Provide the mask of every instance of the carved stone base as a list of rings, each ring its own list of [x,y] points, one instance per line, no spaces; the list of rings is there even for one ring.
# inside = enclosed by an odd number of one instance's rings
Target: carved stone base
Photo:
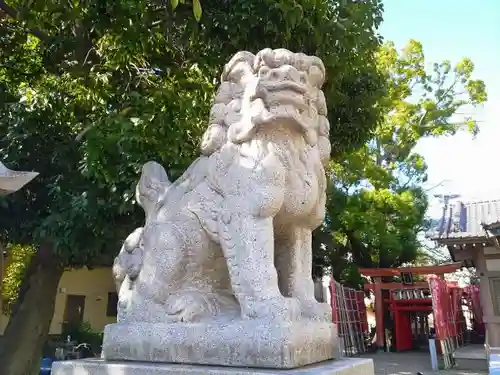
[[[188,365],[134,362],[107,362],[100,360],[88,360],[57,362],[53,364],[52,375],[273,375],[374,375],[374,365],[372,359],[367,359],[357,358],[355,359],[343,359],[325,362],[296,369],[274,369],[257,369],[196,365]]]
[[[103,346],[103,358],[107,360],[120,360],[190,364],[289,369],[333,359],[338,355],[336,326],[331,323],[304,321],[285,323],[272,323],[249,320],[226,323],[198,323],[154,324],[144,323],[112,324],[105,327]]]

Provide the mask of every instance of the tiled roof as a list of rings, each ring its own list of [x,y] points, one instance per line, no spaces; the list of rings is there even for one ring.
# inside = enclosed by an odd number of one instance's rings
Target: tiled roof
[[[483,226],[499,222],[500,220],[500,199],[496,200],[473,202],[466,203],[458,202],[450,205],[447,210],[443,210],[443,214],[441,219],[428,235],[434,240],[444,239],[448,238],[452,239],[467,238],[479,238],[486,237],[486,233]]]

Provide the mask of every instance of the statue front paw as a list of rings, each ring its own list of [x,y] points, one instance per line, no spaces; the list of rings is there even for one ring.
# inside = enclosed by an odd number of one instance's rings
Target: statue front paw
[[[241,308],[242,314],[244,318],[255,319],[259,319],[273,321],[277,320],[282,321],[292,321],[299,320],[300,316],[300,308],[298,300],[294,298],[276,297],[277,298],[251,299],[247,300]]]
[[[301,317],[308,320],[326,322],[332,322],[332,311],[331,306],[327,303],[322,303],[315,300],[306,300],[304,301],[300,301],[301,313]]]

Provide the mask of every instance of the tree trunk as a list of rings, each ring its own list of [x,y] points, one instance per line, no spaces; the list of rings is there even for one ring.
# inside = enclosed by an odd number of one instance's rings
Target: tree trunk
[[[33,257],[21,285],[18,300],[14,307],[3,337],[0,349],[0,374],[17,375],[33,375],[39,373],[39,367],[43,346],[47,340],[54,309],[59,282],[64,270],[48,246],[42,246]]]

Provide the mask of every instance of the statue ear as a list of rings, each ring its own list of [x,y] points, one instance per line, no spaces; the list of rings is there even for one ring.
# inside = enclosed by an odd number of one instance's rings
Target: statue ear
[[[143,165],[141,176],[136,188],[136,199],[141,206],[146,209],[145,204],[156,204],[162,192],[166,190],[171,184],[171,183],[165,170],[158,162],[150,161]],[[145,202],[146,199],[149,202]]]

